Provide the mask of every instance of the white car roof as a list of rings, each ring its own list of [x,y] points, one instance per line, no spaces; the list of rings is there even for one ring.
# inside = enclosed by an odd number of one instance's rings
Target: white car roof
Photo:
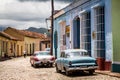
[[[45,52],[51,52],[49,51],[36,51],[33,53]]]
[[[66,50],[62,50],[67,53],[70,52],[87,52],[87,50],[83,49],[68,49]]]

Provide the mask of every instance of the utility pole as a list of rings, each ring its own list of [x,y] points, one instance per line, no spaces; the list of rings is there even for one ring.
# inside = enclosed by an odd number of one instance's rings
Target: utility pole
[[[53,35],[54,25],[53,20],[54,22],[53,14],[54,16],[54,0],[51,0],[51,10],[52,8],[51,13],[51,47],[50,52],[52,56],[53,54]]]

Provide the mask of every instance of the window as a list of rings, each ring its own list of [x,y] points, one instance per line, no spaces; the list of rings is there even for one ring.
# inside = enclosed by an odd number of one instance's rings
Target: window
[[[63,45],[66,45],[66,35],[63,35]]]
[[[104,22],[105,24],[104,15],[104,7],[103,6],[95,8],[95,14],[94,18],[95,24],[94,23],[95,29],[96,38],[95,41],[95,51],[97,55],[97,57],[105,57],[105,29]]]
[[[87,50],[90,55],[91,53],[91,27],[90,20],[91,16],[90,18],[90,12],[84,12],[86,13],[82,13],[82,17],[81,26],[82,24],[81,29],[81,37],[82,41],[81,39],[82,43],[82,48]]]

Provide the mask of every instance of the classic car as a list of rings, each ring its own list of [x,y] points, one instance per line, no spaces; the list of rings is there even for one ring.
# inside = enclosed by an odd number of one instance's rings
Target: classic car
[[[54,62],[55,62],[55,57],[51,55],[50,56],[50,51],[35,51],[34,53],[30,58],[30,60],[31,66],[36,67],[41,66],[45,66],[43,65],[48,66],[52,67]]]
[[[96,62],[96,59],[89,56],[88,52],[86,51],[88,50],[80,49],[67,49],[69,50],[65,50],[61,51],[61,55],[60,58],[56,59],[55,64],[57,73],[58,72],[65,71],[65,74],[68,75],[73,72],[78,71],[89,71],[90,74],[93,74],[96,68],[97,70],[98,66]]]

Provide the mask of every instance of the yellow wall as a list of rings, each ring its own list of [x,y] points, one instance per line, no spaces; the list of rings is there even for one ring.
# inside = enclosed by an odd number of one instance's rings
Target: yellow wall
[[[23,56],[23,52],[25,47],[24,45],[24,41],[17,41],[16,48],[16,52],[18,56]]]
[[[15,43],[16,45],[16,41],[15,40],[11,40],[4,37],[0,36],[0,56],[4,57],[4,54],[7,54],[9,56],[14,56],[15,55],[16,57],[17,53],[15,53],[16,49],[13,48],[15,48],[14,45]],[[12,47],[10,46],[13,45]],[[4,45],[3,43],[4,41]],[[4,47],[3,48],[3,46],[4,46]]]
[[[30,37],[26,37],[24,38],[24,45],[26,45],[26,48],[24,48],[25,51],[27,51],[28,54],[30,55],[30,54],[33,54],[34,51],[38,51],[39,50],[39,45],[40,45],[40,39],[37,39],[37,38],[30,38]],[[31,45],[31,49],[30,49],[30,45]],[[34,46],[34,49],[33,49],[33,46]],[[34,45],[33,45],[34,44]],[[31,51],[30,51],[31,50]]]
[[[3,52],[6,50],[3,51],[3,41],[6,42],[8,41],[8,39],[4,37],[0,36],[0,56],[4,57],[4,53],[5,53],[7,52]]]

